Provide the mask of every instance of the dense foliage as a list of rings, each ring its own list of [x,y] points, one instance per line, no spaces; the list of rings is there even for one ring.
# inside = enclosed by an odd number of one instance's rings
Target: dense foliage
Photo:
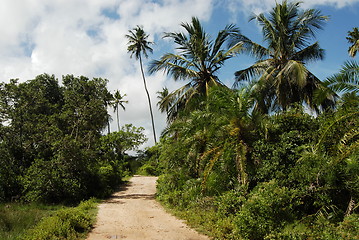
[[[341,72],[322,82],[306,69],[304,65],[307,60],[320,60],[323,52],[317,43],[308,43],[315,37],[314,30],[322,27],[322,21],[327,19],[314,9],[302,11],[299,7],[301,3],[284,1],[267,14],[253,16],[260,24],[267,47],[263,47],[238,34],[245,50],[259,58],[251,68],[236,72],[237,80],[248,80],[248,84],[243,84],[237,89],[230,89],[221,85],[209,87],[205,98],[199,98],[196,107],[175,116],[163,133],[160,143],[147,151],[148,161],[143,167],[144,172],[161,173],[158,182],[158,199],[172,208],[179,215],[217,239],[359,239],[359,233],[359,120],[358,76],[356,62],[347,63]],[[163,108],[168,92],[159,92],[159,106]],[[310,110],[316,111],[315,116]],[[193,79],[188,77],[188,83]]]
[[[52,202],[77,202],[95,195],[99,197],[108,195],[119,183],[127,165],[125,151],[134,149],[146,140],[143,133],[143,128],[137,128],[128,124],[118,131],[103,136],[102,131],[107,127],[109,119],[107,108],[113,98],[106,87],[107,80],[99,78],[91,79],[84,77],[64,76],[60,85],[54,76],[44,74],[38,76],[33,80],[21,83],[16,80],[0,84],[0,201],[9,201],[20,197],[24,200],[31,201]]]
[[[211,218],[210,214],[216,215],[211,225],[206,227],[219,232],[212,232],[216,237],[228,239],[283,239],[285,235],[290,239],[296,239],[288,229],[292,228],[304,232],[301,239],[329,234],[333,240],[342,237],[337,231],[344,223],[351,232],[345,234],[359,234],[355,221],[358,217],[359,188],[358,181],[359,164],[358,119],[359,98],[357,97],[341,104],[336,111],[330,112],[316,118],[306,113],[299,107],[293,107],[284,112],[262,117],[246,115],[238,92],[226,89],[217,89],[212,91],[205,110],[192,112],[188,118],[175,121],[168,129],[159,145],[155,149],[159,158],[159,168],[165,169],[165,174],[160,176],[158,188],[158,198],[181,211],[192,211],[197,214],[205,209],[204,215],[201,221]],[[221,108],[214,107],[221,101],[228,103]],[[202,206],[204,200],[206,207]]]

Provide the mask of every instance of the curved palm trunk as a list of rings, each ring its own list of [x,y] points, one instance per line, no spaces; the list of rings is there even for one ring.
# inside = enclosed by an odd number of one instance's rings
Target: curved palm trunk
[[[145,77],[142,64],[142,59],[140,54],[139,58],[140,62],[140,66],[143,80],[144,84],[144,86],[147,96],[149,104],[150,113],[151,117],[153,131],[155,144],[156,142],[157,144],[155,129],[153,114],[152,109],[150,97],[147,87],[145,79]]]

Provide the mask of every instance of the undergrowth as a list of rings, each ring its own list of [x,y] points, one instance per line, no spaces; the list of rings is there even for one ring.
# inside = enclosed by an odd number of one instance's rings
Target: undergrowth
[[[48,216],[55,211],[62,207],[61,205],[51,205],[33,204],[8,203],[6,204],[0,204],[0,240],[13,240],[17,239],[28,229],[32,227],[37,223],[43,218]]]
[[[50,216],[44,218],[36,225],[32,228],[26,231],[26,233],[22,235],[21,240],[55,240],[59,239],[66,240],[66,239],[71,240],[80,239],[84,238],[91,228],[95,220],[97,210],[96,209],[97,204],[96,200],[92,199],[82,202],[76,207],[66,208],[60,209]]]

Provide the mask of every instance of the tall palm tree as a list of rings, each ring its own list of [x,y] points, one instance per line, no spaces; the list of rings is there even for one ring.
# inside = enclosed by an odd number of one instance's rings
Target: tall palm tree
[[[242,44],[234,41],[240,33],[238,28],[233,25],[227,25],[224,30],[220,31],[215,39],[211,40],[209,35],[205,32],[198,18],[193,17],[191,23],[182,23],[181,26],[185,29],[186,33],[176,32],[165,33],[164,38],[171,38],[178,45],[176,53],[168,53],[164,55],[158,60],[151,61],[149,73],[153,73],[162,70],[175,79],[173,80],[189,80],[189,82],[182,87],[170,93],[163,101],[169,104],[168,108],[171,113],[169,117],[176,117],[179,111],[185,109],[191,110],[197,108],[200,101],[208,95],[208,91],[211,86],[216,86],[220,85],[224,86],[217,76],[218,70],[223,66],[224,62],[239,53],[242,48]],[[224,46],[227,42],[229,46]]]
[[[348,37],[346,38],[351,45],[348,50],[348,52],[351,57],[355,57],[357,52],[359,49],[359,32],[358,27],[353,28],[353,31],[348,31]]]
[[[252,16],[251,20],[256,20],[262,29],[264,42],[267,42],[267,47],[260,45],[241,35],[242,40],[247,51],[258,59],[256,63],[246,69],[235,72],[236,80],[236,85],[243,81],[255,81],[254,89],[256,100],[256,109],[265,113],[281,109],[285,110],[294,103],[301,103],[305,102],[311,109],[319,110],[318,106],[325,107],[334,103],[333,95],[327,97],[321,104],[317,104],[313,98],[314,92],[318,89],[324,88],[324,86],[316,76],[308,70],[305,64],[309,62],[323,59],[324,55],[324,50],[320,48],[318,42],[312,43],[309,42],[315,38],[315,30],[322,29],[324,22],[329,18],[322,15],[320,11],[314,9],[300,10],[300,2],[289,2],[284,0],[281,4],[277,3],[268,16],[261,14]]]
[[[147,51],[151,52],[152,54],[153,50],[149,45],[154,43],[147,41],[149,35],[144,32],[143,27],[138,26],[132,30],[129,30],[129,34],[125,35],[128,40],[128,46],[127,50],[131,53],[131,57],[134,55],[137,61],[138,59],[140,63],[141,72],[144,84],[144,86],[147,96],[148,100],[151,119],[154,138],[155,143],[157,143],[156,137],[154,120],[153,115],[150,96],[148,91],[144,73],[143,69],[142,58],[142,54],[147,59],[148,55]]]
[[[119,111],[119,107],[121,107],[124,111],[125,109],[124,103],[128,103],[128,101],[123,99],[127,96],[126,94],[122,95],[121,95],[120,91],[117,90],[113,96],[113,99],[112,104],[114,108],[114,112],[116,112],[117,120],[118,131],[120,131],[120,126]]]

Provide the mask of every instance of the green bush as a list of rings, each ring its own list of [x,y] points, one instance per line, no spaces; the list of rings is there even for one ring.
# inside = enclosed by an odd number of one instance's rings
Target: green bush
[[[52,161],[45,161],[38,158],[27,170],[25,175],[22,179],[22,184],[26,194],[25,199],[31,202],[36,201],[57,203],[61,201],[76,202],[84,193],[85,189],[79,175],[76,175],[73,168],[69,165],[55,159]]]
[[[344,222],[341,222],[338,228],[338,232],[343,239],[359,239],[359,214],[351,214],[353,215],[346,216],[343,221]]]
[[[215,204],[217,208],[217,211],[219,218],[224,218],[232,215],[236,215],[241,209],[242,204],[246,201],[245,195],[244,191],[231,190],[231,191],[226,192],[221,195],[217,197],[216,196]]]
[[[170,174],[165,174],[158,177],[157,184],[157,195],[158,199],[162,201],[171,206],[175,206],[182,209],[186,208],[191,202],[196,200],[200,195],[201,191],[200,184],[200,179],[191,179],[182,171],[177,171],[179,172],[174,172]]]
[[[156,176],[160,173],[156,167],[157,166],[155,166],[151,163],[146,163],[140,167],[137,171],[137,174],[147,176]]]
[[[29,230],[21,240],[56,240],[63,239],[74,240],[84,236],[90,229],[94,222],[95,218],[95,211],[96,203],[93,199],[81,203],[78,207],[73,208],[61,209],[59,210],[52,216],[45,218],[41,221],[33,228]]]
[[[110,196],[119,184],[120,184],[122,176],[121,172],[117,166],[116,167],[114,163],[112,164],[106,163],[102,163],[100,167],[98,169],[96,176],[97,180],[95,184],[99,185],[98,186],[97,191],[95,194],[96,196],[101,198]]]
[[[305,240],[309,239],[318,240],[344,240],[359,239],[359,214],[354,214],[345,217],[343,221],[338,224],[334,224],[327,218],[322,216],[318,216],[313,222],[302,221],[298,221],[285,227],[280,231],[270,233],[265,239],[272,240]]]
[[[235,218],[235,224],[236,226],[234,232],[240,238],[255,240],[256,239],[263,239],[268,234],[274,231],[277,231],[281,229],[287,224],[292,222],[295,218],[295,208],[299,203],[296,202],[295,196],[295,192],[285,187],[281,187],[274,181],[260,183],[249,195],[248,198],[241,207]]]

